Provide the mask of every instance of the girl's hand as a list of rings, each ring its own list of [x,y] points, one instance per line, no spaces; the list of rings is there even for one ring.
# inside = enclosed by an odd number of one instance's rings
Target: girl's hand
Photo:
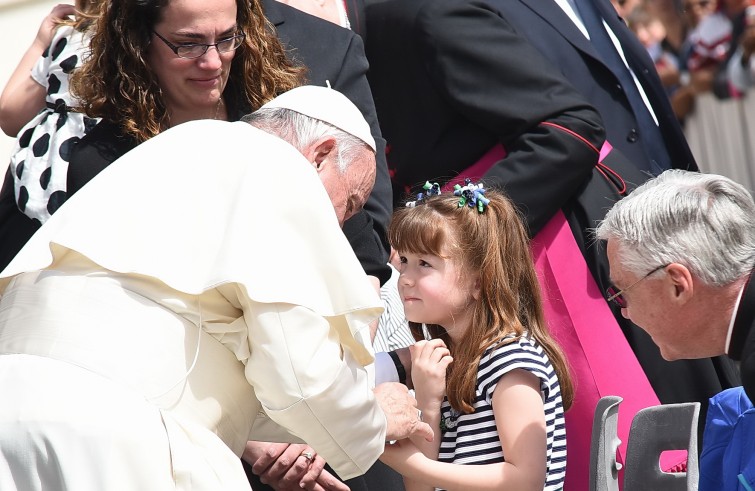
[[[453,360],[448,349],[442,341],[436,339],[429,341],[420,341],[409,347],[412,359],[412,378],[418,402],[418,406],[422,407],[433,403],[438,406],[445,393],[446,369]]]
[[[57,4],[52,10],[43,20],[36,36],[35,42],[46,49],[50,44],[56,30],[62,21],[68,19],[76,13],[76,9],[73,5],[65,4]]]

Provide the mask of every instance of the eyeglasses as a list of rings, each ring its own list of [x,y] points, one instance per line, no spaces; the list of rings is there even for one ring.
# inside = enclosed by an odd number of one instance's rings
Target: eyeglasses
[[[670,264],[664,264],[653,269],[641,278],[622,290],[618,290],[613,286],[611,286],[606,289],[607,301],[612,303],[621,309],[627,308],[627,302],[623,295],[629,290],[654,273],[667,267]]]
[[[223,53],[236,50],[243,42],[245,38],[245,33],[240,33],[231,37],[221,40],[213,44],[189,44],[175,45],[155,31],[152,32],[167,45],[178,57],[186,59],[194,59],[202,56],[207,52],[210,47],[215,47],[219,53]]]

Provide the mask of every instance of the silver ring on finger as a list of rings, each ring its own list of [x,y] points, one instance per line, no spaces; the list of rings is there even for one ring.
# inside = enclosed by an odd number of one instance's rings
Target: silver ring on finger
[[[417,418],[421,423],[422,421],[422,411],[419,409],[417,409]]]
[[[315,454],[314,452],[310,451],[304,451],[299,455],[302,457],[303,457],[310,463],[314,460]]]

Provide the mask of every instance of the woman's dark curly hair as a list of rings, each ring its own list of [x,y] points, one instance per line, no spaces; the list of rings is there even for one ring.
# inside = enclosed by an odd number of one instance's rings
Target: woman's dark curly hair
[[[92,117],[98,117],[120,125],[123,131],[141,143],[169,127],[169,116],[161,88],[155,75],[146,61],[154,27],[159,21],[162,10],[171,0],[104,0],[92,33],[91,54],[80,68],[73,72],[70,83],[72,92],[81,102],[81,111]],[[283,47],[275,35],[273,26],[265,19],[259,0],[236,0],[238,30],[246,34],[245,42],[236,50],[231,66],[229,78],[223,96],[227,106],[232,113],[244,114],[253,111],[278,94],[302,84],[305,69],[296,66],[287,58]]]

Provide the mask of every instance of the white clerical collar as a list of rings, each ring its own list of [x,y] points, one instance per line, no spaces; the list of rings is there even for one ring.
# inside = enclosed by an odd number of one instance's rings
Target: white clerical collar
[[[745,282],[740,289],[737,297],[731,317],[726,339],[725,349],[725,353],[728,355],[735,322],[739,308],[739,306],[744,290],[747,285],[747,282]]]

